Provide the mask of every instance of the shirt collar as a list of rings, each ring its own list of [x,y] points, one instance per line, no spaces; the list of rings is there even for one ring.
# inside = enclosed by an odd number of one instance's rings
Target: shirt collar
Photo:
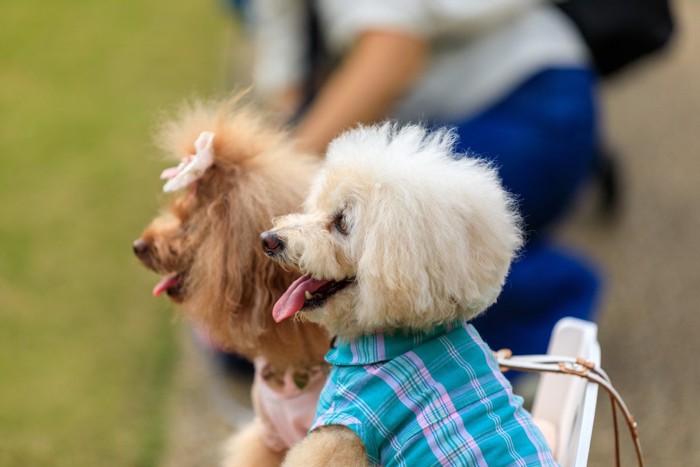
[[[362,335],[353,339],[346,339],[339,336],[334,339],[332,347],[325,357],[326,362],[335,365],[367,365],[390,360],[411,350],[435,338],[445,335],[463,326],[463,323],[458,322],[435,326],[431,331],[424,332],[412,331],[397,331],[392,333],[382,332],[376,332],[372,334]]]

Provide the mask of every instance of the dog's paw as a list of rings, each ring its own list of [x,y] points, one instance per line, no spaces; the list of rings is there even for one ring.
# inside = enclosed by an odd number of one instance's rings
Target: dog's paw
[[[346,427],[338,425],[333,425],[316,429],[301,442],[290,450],[285,459],[282,467],[364,467],[368,466],[366,451],[364,445],[360,439],[353,431]]]

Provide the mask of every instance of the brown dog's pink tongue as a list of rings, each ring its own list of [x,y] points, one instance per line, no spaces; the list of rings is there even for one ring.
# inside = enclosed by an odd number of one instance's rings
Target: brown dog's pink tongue
[[[273,308],[273,318],[277,323],[296,314],[303,306],[306,299],[305,295],[307,291],[312,294],[321,287],[331,281],[328,280],[321,280],[312,278],[309,274],[299,278],[292,283],[288,289],[277,301]]]
[[[152,293],[154,297],[157,297],[170,288],[178,285],[180,281],[177,273],[169,276],[164,277],[153,289]]]

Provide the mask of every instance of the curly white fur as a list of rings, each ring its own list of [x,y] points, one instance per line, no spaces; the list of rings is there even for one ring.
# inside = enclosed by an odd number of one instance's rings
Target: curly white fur
[[[350,337],[380,329],[428,329],[437,324],[476,317],[495,301],[501,290],[511,262],[522,243],[519,218],[512,199],[501,186],[495,169],[486,162],[454,153],[455,134],[445,128],[432,132],[419,125],[399,126],[393,122],[374,126],[360,126],[343,134],[330,144],[324,167],[314,183],[303,214],[293,214],[274,220],[274,231],[285,242],[285,252],[276,261],[318,278],[340,280],[355,277],[355,282],[329,299],[321,308],[301,313],[302,317],[325,324],[332,333]]]

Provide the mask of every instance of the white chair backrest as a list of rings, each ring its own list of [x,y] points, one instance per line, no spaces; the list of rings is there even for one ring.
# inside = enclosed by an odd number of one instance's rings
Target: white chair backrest
[[[532,409],[533,418],[537,423],[554,430],[553,451],[558,462],[564,467],[583,467],[587,465],[597,400],[598,386],[579,377],[571,375],[543,374],[537,388]],[[555,325],[548,349],[548,355],[571,357],[579,357],[600,365],[601,354],[597,338],[597,324],[573,318],[563,318]]]

